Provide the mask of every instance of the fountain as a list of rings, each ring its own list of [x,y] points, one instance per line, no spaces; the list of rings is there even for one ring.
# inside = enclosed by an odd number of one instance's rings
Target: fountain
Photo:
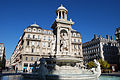
[[[91,80],[96,79],[100,76],[101,72],[100,65],[95,59],[94,62],[97,67],[98,68],[92,68],[91,70],[84,68],[83,62],[82,47],[81,37],[80,33],[72,29],[72,25],[75,23],[71,20],[73,19],[67,20],[67,16],[68,10],[62,5],[56,10],[57,16],[57,17],[51,27],[53,30],[53,39],[51,41],[51,48],[50,57],[46,58],[41,58],[40,60],[40,64],[38,69],[36,69],[36,62],[34,65],[33,72],[31,73],[25,73],[21,74],[25,77],[32,78],[38,78],[42,80]],[[76,42],[76,39],[80,41]],[[78,46],[78,49],[76,49],[76,46]],[[75,34],[79,36],[72,35]],[[73,41],[74,39],[74,43]],[[73,47],[74,45],[74,49]],[[77,52],[77,56],[76,54]]]
[[[40,66],[39,68],[35,73],[34,69],[32,73],[23,73],[22,75],[27,78],[35,78],[43,80],[95,80],[100,76],[101,72],[100,66],[99,61],[98,63],[95,59],[94,62],[97,67],[98,68],[93,68],[90,70],[83,68],[82,68],[76,65],[81,61],[79,59],[75,58],[73,58],[69,56],[70,57],[62,58],[64,57],[54,58],[41,58],[40,61]]]

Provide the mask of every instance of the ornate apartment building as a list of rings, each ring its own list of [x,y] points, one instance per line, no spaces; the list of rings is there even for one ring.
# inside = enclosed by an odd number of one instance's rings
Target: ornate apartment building
[[[118,49],[119,50],[118,57],[118,61],[119,67],[118,65],[120,71],[120,27],[119,27],[118,28],[117,27],[115,32],[116,40],[118,43],[119,44]]]
[[[37,24],[33,24],[29,26],[25,29],[24,28],[24,32],[17,45],[11,57],[10,61],[12,66],[16,69],[23,71],[25,69],[30,70],[34,67],[31,66],[33,65],[36,60],[37,62],[40,58],[44,57],[47,58],[51,56],[56,57],[63,56],[71,56],[79,58],[82,62],[83,60],[82,49],[81,34],[75,30],[72,29],[72,25],[75,23],[70,19],[71,20],[67,20],[67,16],[68,10],[64,7],[61,5],[56,11],[57,17],[51,27],[54,30],[49,30],[43,29],[38,25]]]
[[[98,38],[96,34],[95,34],[93,39],[92,40],[85,43],[83,43],[83,49],[84,63],[88,63],[89,61],[93,61],[94,59],[98,59],[97,60],[101,58],[104,60],[108,61],[109,64],[118,64],[118,51],[119,53],[118,48],[119,45],[115,39],[114,41],[112,36],[111,35],[111,40],[107,34],[106,37],[106,38],[101,37],[101,36],[100,34]]]

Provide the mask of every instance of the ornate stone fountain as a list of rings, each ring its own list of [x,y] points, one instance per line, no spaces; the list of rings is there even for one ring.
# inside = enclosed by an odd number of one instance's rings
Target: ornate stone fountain
[[[40,64],[38,69],[37,71],[34,65],[34,68],[33,73],[25,74],[24,72],[23,76],[25,77],[34,78],[38,78],[42,80],[95,80],[99,77],[101,73],[100,64],[95,59],[94,62],[97,67],[98,68],[94,68],[91,70],[85,69],[83,63],[82,46],[81,41],[81,37],[80,33],[72,29],[72,25],[75,23],[70,19],[70,20],[71,21],[67,20],[67,16],[68,10],[64,7],[62,5],[56,10],[57,16],[57,17],[55,21],[52,25],[51,27],[53,30],[53,40],[51,40],[51,52],[50,57],[46,58],[41,58],[40,60]],[[74,39],[79,39],[80,42],[71,41]],[[76,46],[79,46],[79,49],[76,50]],[[77,37],[73,36],[74,34],[78,35]],[[74,45],[74,49],[73,47]],[[77,56],[76,54],[77,52]]]

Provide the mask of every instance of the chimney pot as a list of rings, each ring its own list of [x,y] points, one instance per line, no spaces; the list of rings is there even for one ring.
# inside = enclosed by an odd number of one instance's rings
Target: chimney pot
[[[94,35],[94,39],[97,39],[97,35],[95,33]]]
[[[109,39],[109,35],[106,35],[106,38]]]
[[[113,36],[111,36],[111,40],[113,40]]]

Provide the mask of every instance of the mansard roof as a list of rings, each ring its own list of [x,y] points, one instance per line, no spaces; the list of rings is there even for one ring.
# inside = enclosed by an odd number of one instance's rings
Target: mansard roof
[[[40,27],[38,26],[40,25],[34,24],[31,25],[26,28],[32,28],[43,29]]]

